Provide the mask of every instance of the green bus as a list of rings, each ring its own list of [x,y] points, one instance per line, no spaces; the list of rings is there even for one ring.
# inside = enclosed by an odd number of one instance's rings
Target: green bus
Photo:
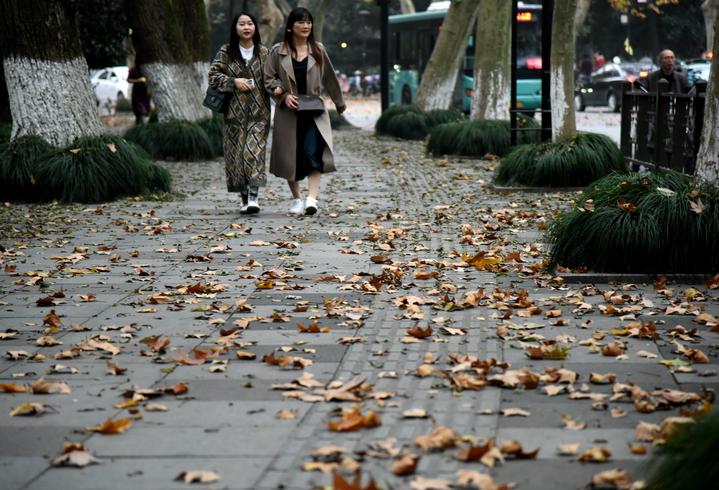
[[[449,1],[431,3],[426,11],[409,14],[393,15],[389,17],[390,45],[389,104],[409,104],[414,103],[422,74],[428,62],[449,6]],[[541,5],[520,2],[517,17],[517,78],[517,108],[532,112],[541,106]],[[470,113],[473,86],[473,80],[475,41],[474,35],[470,35],[453,99],[453,106]]]

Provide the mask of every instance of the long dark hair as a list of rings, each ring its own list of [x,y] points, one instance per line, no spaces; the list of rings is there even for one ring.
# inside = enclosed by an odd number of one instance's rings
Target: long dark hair
[[[234,61],[239,60],[244,62],[239,49],[240,38],[236,28],[238,20],[241,16],[245,16],[249,17],[255,26],[255,32],[252,39],[254,46],[254,56],[258,55],[261,42],[261,37],[258,22],[252,14],[243,11],[234,17],[230,28],[229,51],[230,60]]]
[[[314,22],[313,17],[309,10],[303,7],[297,7],[291,11],[287,19],[286,27],[284,32],[283,41],[291,50],[294,55],[297,55],[297,51],[293,41],[292,27],[296,22],[309,20],[312,24],[312,28],[308,39],[308,43],[313,54],[318,63],[322,66],[323,58],[323,54],[321,49],[315,38],[314,31]]]

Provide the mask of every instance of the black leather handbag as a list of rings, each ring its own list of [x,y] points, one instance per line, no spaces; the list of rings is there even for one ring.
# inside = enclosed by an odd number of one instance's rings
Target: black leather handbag
[[[300,94],[302,95],[298,95],[298,112],[302,112],[311,114],[315,116],[319,115],[325,111],[324,103],[321,97],[314,95],[304,95]]]
[[[206,95],[203,101],[203,106],[204,106],[210,109],[214,112],[221,113],[225,113],[227,110],[231,99],[233,95],[233,92],[222,92],[215,87],[209,86],[206,91]]]

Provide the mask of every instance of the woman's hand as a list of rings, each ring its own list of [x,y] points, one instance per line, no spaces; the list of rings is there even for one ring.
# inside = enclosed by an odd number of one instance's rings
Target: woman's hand
[[[299,106],[298,101],[299,103],[299,100],[297,96],[290,94],[286,96],[284,100],[285,104],[289,109],[293,110],[297,110]]]
[[[340,106],[336,106],[336,110],[338,114],[343,114],[346,110],[346,105],[342,105]]]
[[[284,90],[280,87],[276,87],[273,92],[273,95],[277,97],[281,96],[284,92]]]
[[[234,80],[234,84],[237,89],[241,92],[248,92],[252,90],[252,86],[250,84],[248,79],[241,78],[237,78],[235,79]]]

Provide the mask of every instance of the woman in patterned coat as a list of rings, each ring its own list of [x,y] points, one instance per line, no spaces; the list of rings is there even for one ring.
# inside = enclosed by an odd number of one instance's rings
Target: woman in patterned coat
[[[268,53],[267,48],[262,45],[257,22],[251,14],[244,12],[234,18],[230,31],[230,42],[220,48],[213,61],[209,71],[209,84],[223,92],[232,92],[233,94],[224,116],[224,135],[223,144],[228,192],[240,192],[243,204],[240,212],[244,214],[254,214],[259,212],[258,196],[259,188],[266,185],[265,154],[270,125],[270,101],[263,82],[263,71]]]

